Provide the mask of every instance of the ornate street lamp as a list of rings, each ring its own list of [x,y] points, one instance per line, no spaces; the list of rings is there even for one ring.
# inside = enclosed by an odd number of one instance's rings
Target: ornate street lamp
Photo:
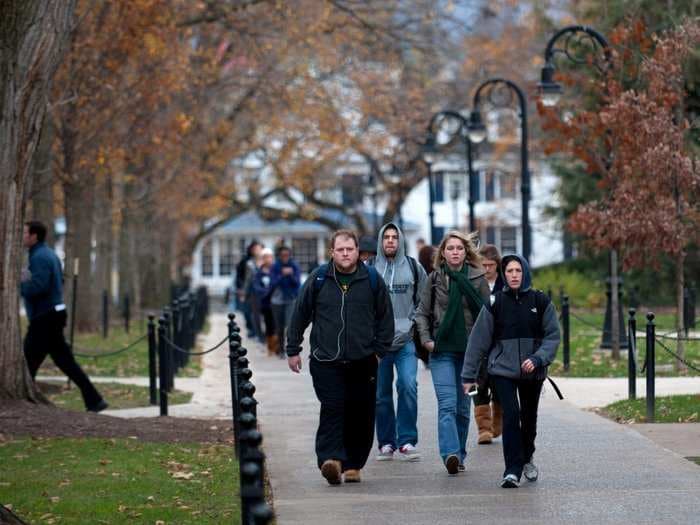
[[[447,143],[452,141],[454,137],[458,136],[465,142],[465,154],[467,167],[468,189],[469,231],[476,231],[476,223],[474,210],[477,199],[476,191],[477,185],[473,168],[473,160],[472,145],[482,142],[486,137],[486,130],[484,127],[482,135],[478,132],[472,135],[469,130],[472,129],[472,122],[456,111],[450,110],[445,110],[436,113],[432,116],[428,128],[428,135],[432,137],[432,141],[437,147],[436,134],[442,132],[449,136]]]
[[[572,25],[563,28],[553,35],[548,42],[544,54],[545,64],[541,71],[541,81],[538,86],[542,104],[549,107],[556,106],[563,93],[563,87],[553,78],[556,71],[556,58],[560,56],[566,58],[568,62],[578,66],[593,65],[602,75],[610,64],[611,56],[609,43],[603,35],[591,27],[579,25]],[[617,339],[620,348],[627,348],[627,340],[622,312],[622,307],[619,301],[619,290],[620,280],[617,271],[617,250],[610,250],[609,265],[610,276],[607,281],[608,288],[606,309],[601,348],[614,348],[613,340]],[[593,60],[589,60],[590,53],[582,54],[582,50],[593,51]],[[617,328],[616,332],[613,336],[613,327]],[[604,60],[600,61],[601,54]]]
[[[486,136],[486,128],[481,117],[480,108],[483,95],[491,108],[512,108],[514,104],[513,93],[517,97],[521,129],[520,143],[521,155],[521,204],[522,254],[525,259],[529,261],[531,254],[531,235],[529,219],[530,180],[528,146],[527,104],[524,93],[520,87],[510,80],[499,78],[493,78],[485,81],[478,87],[474,95],[473,110],[470,119],[469,136],[473,140]]]

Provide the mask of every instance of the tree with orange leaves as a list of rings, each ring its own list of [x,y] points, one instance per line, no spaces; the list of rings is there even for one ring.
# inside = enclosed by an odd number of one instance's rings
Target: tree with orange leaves
[[[644,29],[641,24],[630,24],[616,33],[616,43],[623,43],[625,37],[641,42],[642,59],[631,54],[631,46],[622,46],[613,53],[605,81],[595,86],[603,101],[598,111],[580,111],[567,122],[544,110],[547,128],[559,132],[550,145],[551,150],[567,151],[585,163],[590,173],[598,174],[601,199],[582,205],[569,221],[570,228],[588,239],[596,248],[620,250],[624,267],[658,266],[662,256],[669,256],[676,264],[677,329],[679,334],[683,327],[684,265],[688,247],[697,242],[700,223],[700,161],[689,137],[691,126],[685,108],[687,95],[684,68],[693,50],[700,46],[700,21],[688,21],[681,26],[647,42],[643,37]],[[683,358],[683,343],[679,336],[678,355]],[[684,362],[677,361],[678,370],[685,371]],[[635,80],[631,88],[630,78]]]

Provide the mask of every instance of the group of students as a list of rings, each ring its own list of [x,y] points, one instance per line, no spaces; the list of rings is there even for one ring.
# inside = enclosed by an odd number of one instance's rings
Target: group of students
[[[480,443],[488,443],[502,432],[505,468],[500,484],[505,488],[517,487],[522,476],[535,482],[539,474],[533,460],[539,398],[548,365],[553,361],[559,341],[559,328],[555,308],[544,293],[533,289],[527,261],[515,254],[501,258],[495,246],[476,247],[475,236],[456,231],[448,232],[434,253],[433,268],[428,274],[422,265],[405,253],[405,240],[399,226],[391,222],[380,229],[375,256],[361,259],[357,235],[348,229],[335,232],[331,238],[331,260],[310,273],[293,307],[285,345],[289,368],[298,374],[302,367],[301,353],[304,330],[311,324],[309,365],[315,392],[321,404],[315,451],[322,476],[331,484],[361,481],[361,472],[372,449],[376,428],[379,461],[397,458],[413,462],[419,459],[417,423],[417,350],[426,350],[438,406],[438,448],[444,466],[450,475],[466,470],[466,444],[473,396]],[[396,375],[397,405],[393,406],[394,371]]]
[[[298,264],[291,258],[291,248],[281,244],[276,251],[276,256],[270,248],[266,248],[254,240],[247,248],[246,255],[237,266],[235,281],[237,307],[244,315],[249,337],[254,337],[267,346],[268,352],[281,358],[285,357],[283,345],[284,335],[296,299],[300,288],[301,274]]]

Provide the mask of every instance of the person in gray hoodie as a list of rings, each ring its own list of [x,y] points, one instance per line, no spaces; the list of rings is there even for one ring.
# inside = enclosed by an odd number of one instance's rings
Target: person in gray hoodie
[[[471,390],[478,375],[478,367],[483,357],[487,356],[487,370],[502,406],[503,414],[503,450],[505,462],[505,471],[500,485],[504,488],[517,488],[522,474],[529,481],[536,481],[539,473],[532,459],[535,451],[535,443],[538,405],[543,382],[547,375],[547,367],[554,359],[560,339],[559,325],[554,305],[542,291],[531,289],[531,277],[527,261],[519,255],[507,255],[502,258],[501,267],[506,283],[501,291],[496,292],[493,304],[487,304],[481,309],[469,339],[461,376],[465,394]]]
[[[413,336],[414,319],[417,303],[420,297],[420,289],[428,278],[421,265],[405,254],[405,239],[401,230],[395,223],[388,223],[381,228],[378,235],[376,258],[369,260],[386,283],[393,308],[395,330],[391,350],[379,363],[376,406],[376,430],[379,449],[377,459],[381,461],[392,460],[396,451],[401,460],[415,461],[420,459],[417,443],[417,359]],[[395,411],[393,394],[394,368],[396,372],[397,405]]]

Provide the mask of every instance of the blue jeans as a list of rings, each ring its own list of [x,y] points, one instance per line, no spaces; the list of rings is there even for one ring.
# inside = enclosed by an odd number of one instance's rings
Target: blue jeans
[[[388,353],[382,358],[378,369],[376,409],[376,430],[379,447],[389,444],[395,449],[406,444],[417,445],[417,360],[414,343],[410,341],[397,351]],[[395,413],[393,393],[394,366],[396,367],[397,375],[396,387],[397,391],[397,405]]]
[[[466,457],[466,447],[470,418],[471,402],[468,396],[463,393],[461,374],[464,357],[463,353],[430,353],[430,369],[438,404],[438,432],[439,452],[444,462],[449,455],[456,454],[462,463]]]

